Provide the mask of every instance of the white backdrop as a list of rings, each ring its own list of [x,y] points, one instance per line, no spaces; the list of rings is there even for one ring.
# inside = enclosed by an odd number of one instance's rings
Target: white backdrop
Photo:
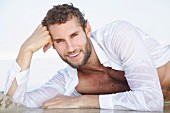
[[[170,0],[105,0],[101,1],[97,0],[27,0],[29,1],[17,0],[13,1],[9,0],[1,0],[0,3],[0,90],[2,90],[4,85],[7,71],[9,67],[12,63],[12,60],[15,60],[21,45],[32,33],[36,27],[41,21],[45,15],[48,10],[54,5],[71,2],[83,12],[85,13],[86,17],[90,23],[93,30],[94,30],[103,25],[118,19],[126,20],[139,27],[145,31],[150,34],[158,40],[162,42],[170,42]],[[32,64],[32,75],[30,78],[30,87],[36,87],[40,85],[53,75],[51,74],[55,73],[57,69],[62,68],[65,66],[59,58],[56,53],[53,49],[52,49],[45,54],[41,51],[37,52],[33,57],[34,61]],[[58,63],[63,64],[63,66],[59,66]],[[47,67],[49,71],[44,71]],[[41,79],[34,79],[36,78],[40,78],[41,73]],[[52,61],[54,58],[55,62]]]

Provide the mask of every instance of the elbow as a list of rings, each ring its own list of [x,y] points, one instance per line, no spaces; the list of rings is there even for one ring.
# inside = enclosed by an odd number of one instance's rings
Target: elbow
[[[150,94],[152,96],[148,96],[148,99],[146,99],[150,101],[147,101],[145,100],[147,108],[147,111],[163,111],[164,105],[164,101],[163,96],[161,91],[160,93],[156,93],[152,94],[154,93]]]
[[[164,107],[164,100],[162,95],[161,97],[157,97],[159,98],[155,108],[156,111],[163,111]],[[154,112],[154,109],[153,110]]]
[[[155,103],[155,101],[150,102],[148,106],[149,106],[148,110],[149,109],[148,111],[163,111],[164,105],[164,104],[163,100],[161,100]]]

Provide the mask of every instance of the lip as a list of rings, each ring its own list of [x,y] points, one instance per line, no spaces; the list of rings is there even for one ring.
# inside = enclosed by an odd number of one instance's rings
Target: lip
[[[78,52],[73,54],[69,54],[68,57],[71,58],[77,58],[75,57],[79,56],[80,52],[81,51]]]

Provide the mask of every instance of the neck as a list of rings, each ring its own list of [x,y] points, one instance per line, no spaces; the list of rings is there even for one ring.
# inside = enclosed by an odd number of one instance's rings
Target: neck
[[[80,67],[79,70],[87,69],[91,70],[89,69],[98,69],[96,68],[100,69],[102,66],[102,64],[101,64],[95,51],[92,43],[91,42],[92,48],[91,54],[87,62],[84,66]]]

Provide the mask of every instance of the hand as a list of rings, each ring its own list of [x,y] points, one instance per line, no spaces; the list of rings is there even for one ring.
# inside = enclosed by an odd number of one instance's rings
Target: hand
[[[53,45],[51,37],[49,32],[46,27],[47,26],[43,26],[40,24],[33,33],[23,44],[20,49],[18,56],[16,60],[18,64],[21,68],[21,71],[28,69],[30,66],[31,61],[33,53],[37,51],[41,48],[43,47],[43,51],[45,52]]]
[[[16,61],[20,67],[21,68],[21,72],[29,68],[30,66],[33,53],[37,51],[41,48],[43,47],[43,51],[45,52],[53,45],[51,37],[49,32],[46,27],[47,26],[43,26],[40,24],[36,29],[32,35],[25,41],[21,47],[17,58]],[[13,95],[15,92],[18,86],[16,79],[16,77],[13,81],[11,86],[9,90],[8,91],[7,95],[13,96]]]
[[[82,101],[79,101],[79,97],[77,96],[67,96],[59,94],[60,95],[55,96],[55,97],[45,102],[44,103],[42,107],[47,109],[56,108],[80,108],[80,102]]]
[[[33,53],[37,51],[41,48],[43,47],[43,51],[45,52],[53,45],[51,37],[49,31],[48,31],[46,26],[43,26],[40,24],[33,33],[24,43],[21,48],[22,49],[24,50],[25,49],[32,52]]]

